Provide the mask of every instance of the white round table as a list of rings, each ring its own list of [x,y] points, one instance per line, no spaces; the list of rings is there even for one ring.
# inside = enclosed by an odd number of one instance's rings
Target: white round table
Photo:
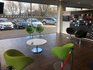
[[[38,48],[38,46],[46,44],[48,42],[44,39],[31,39],[26,42],[28,44],[26,45],[35,46],[37,47],[35,49],[34,47],[31,51],[35,53],[39,53],[43,51],[42,50],[41,48]]]

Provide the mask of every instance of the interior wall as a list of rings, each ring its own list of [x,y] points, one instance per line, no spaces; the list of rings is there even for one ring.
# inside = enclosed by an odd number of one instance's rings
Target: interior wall
[[[70,27],[70,21],[63,21],[62,32],[60,33],[64,33],[67,34],[66,29],[66,28]],[[65,12],[67,11],[63,12],[63,16],[70,16],[71,13],[69,12]]]

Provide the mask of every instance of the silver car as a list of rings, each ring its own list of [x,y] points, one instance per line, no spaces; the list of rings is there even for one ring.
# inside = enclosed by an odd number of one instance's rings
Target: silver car
[[[32,18],[32,26],[34,27],[43,26],[42,22],[41,22],[38,20],[34,18]],[[31,25],[31,19],[30,18],[25,21],[29,22]]]
[[[49,17],[47,17],[43,19],[42,23],[45,24],[51,24],[56,25],[57,20],[55,18]]]
[[[14,19],[12,22],[18,30],[20,27],[24,27],[31,26],[31,24],[27,22],[23,19]]]

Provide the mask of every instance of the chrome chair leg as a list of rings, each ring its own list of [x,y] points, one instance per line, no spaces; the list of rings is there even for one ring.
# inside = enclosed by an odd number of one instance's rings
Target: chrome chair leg
[[[71,37],[71,33],[69,37],[67,37],[67,39],[71,39],[70,40],[75,38]]]
[[[82,42],[82,38],[79,38],[81,39],[77,42],[75,42],[76,44],[81,45],[85,43]]]

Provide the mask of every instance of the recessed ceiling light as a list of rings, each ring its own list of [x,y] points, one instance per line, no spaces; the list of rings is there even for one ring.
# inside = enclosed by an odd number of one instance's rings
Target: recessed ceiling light
[[[77,3],[80,4],[80,2]]]
[[[61,1],[63,0],[58,0]]]

